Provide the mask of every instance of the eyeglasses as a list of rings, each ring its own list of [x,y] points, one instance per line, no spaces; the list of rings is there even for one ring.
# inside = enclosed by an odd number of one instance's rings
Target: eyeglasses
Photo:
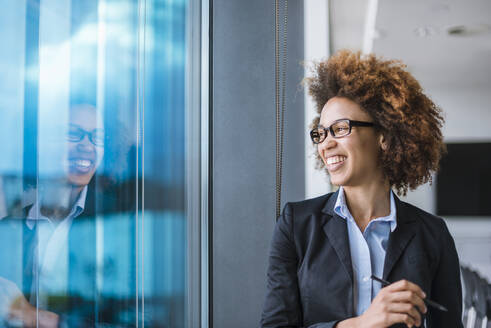
[[[370,127],[376,125],[372,122],[368,122],[358,121],[347,119],[341,119],[337,120],[327,128],[320,126],[315,128],[310,131],[310,136],[314,144],[318,144],[323,142],[327,138],[329,131],[334,138],[340,138],[346,136],[350,134],[353,126]]]
[[[104,146],[104,133],[103,129],[95,129],[90,132],[83,129],[74,125],[70,125],[68,133],[67,140],[71,142],[79,142],[87,135],[91,143],[96,146]]]

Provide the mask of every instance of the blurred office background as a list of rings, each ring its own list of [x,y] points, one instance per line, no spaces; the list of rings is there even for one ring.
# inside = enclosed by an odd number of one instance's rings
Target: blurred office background
[[[1,254],[0,276],[15,284],[28,299],[47,298],[36,307],[65,314],[63,320],[74,326],[83,319],[95,326],[204,327],[257,327],[265,294],[268,249],[275,221],[274,1],[254,0],[101,0],[79,1],[30,0],[16,1],[0,0],[0,32],[2,43],[0,54],[0,134],[2,142],[0,164],[0,244],[6,245]],[[408,194],[407,201],[445,218],[456,242],[461,262],[491,281],[491,128],[491,3],[486,0],[405,1],[399,0],[289,0],[288,5],[285,136],[282,203],[313,197],[332,190],[326,173],[314,169],[313,147],[307,133],[314,109],[301,83],[311,61],[322,59],[344,47],[402,60],[445,114],[444,136],[450,150],[432,186],[426,185]],[[13,226],[15,219],[23,223],[32,205],[48,199],[55,205],[63,199],[63,181],[70,178],[66,168],[77,168],[79,177],[90,171],[84,210],[70,223],[68,240],[55,250],[58,266],[35,267],[39,280],[34,291],[27,286],[25,270],[25,229]],[[98,158],[69,156],[71,147],[79,141]],[[72,115],[74,106],[90,106],[97,113],[90,120]],[[464,206],[456,206],[455,195],[468,196]],[[103,130],[103,142],[96,142],[95,129]],[[49,272],[59,284],[40,279]],[[281,29],[286,0],[280,0]],[[52,262],[49,251],[43,261]],[[84,307],[72,306],[79,301]]]

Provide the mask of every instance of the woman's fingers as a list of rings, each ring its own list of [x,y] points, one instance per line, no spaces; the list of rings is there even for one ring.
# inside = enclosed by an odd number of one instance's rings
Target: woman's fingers
[[[386,320],[385,324],[390,325],[397,323],[405,323],[408,327],[412,327],[417,324],[413,318],[410,315],[401,313],[388,313],[386,316],[387,320]]]
[[[417,294],[418,294],[419,297],[425,299],[426,295],[419,286],[409,281],[405,280],[401,280],[384,287],[386,288],[390,291],[411,291]]]
[[[424,303],[423,299],[418,295],[415,293],[411,291],[398,291],[400,292],[395,292],[388,294],[387,299],[389,302],[394,303],[409,303],[413,306],[418,308],[421,313],[426,313],[427,311],[426,305]]]
[[[369,322],[373,322],[377,325],[383,324],[385,326],[389,326],[396,323],[405,323],[407,327],[420,326],[422,323],[422,313],[426,313],[427,309],[424,303],[425,294],[419,286],[406,280],[402,280],[380,289],[381,290],[365,313],[364,317]]]
[[[409,303],[390,303],[388,306],[388,310],[390,313],[407,314],[412,318],[414,323],[416,326],[420,326],[422,322],[422,319],[421,315],[413,305]]]

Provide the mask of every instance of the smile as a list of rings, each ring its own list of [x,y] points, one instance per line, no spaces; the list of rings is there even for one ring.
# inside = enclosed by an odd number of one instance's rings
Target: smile
[[[71,173],[80,174],[85,174],[91,171],[94,167],[94,162],[92,159],[84,158],[72,158],[68,161]]]
[[[91,160],[83,159],[79,159],[75,161],[74,162],[75,165],[83,168],[87,168],[93,165]]]
[[[338,155],[334,156],[328,157],[326,161],[328,165],[340,163],[345,161],[346,160],[346,156],[343,156]]]

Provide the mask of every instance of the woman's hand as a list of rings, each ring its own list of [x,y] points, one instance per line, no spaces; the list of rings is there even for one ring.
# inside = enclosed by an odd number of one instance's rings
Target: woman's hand
[[[346,327],[385,328],[397,323],[403,323],[410,327],[419,327],[422,323],[421,313],[426,313],[427,310],[423,300],[426,296],[419,286],[406,280],[401,280],[397,282],[382,288],[369,307],[361,316],[340,322],[336,327],[341,328]]]
[[[59,316],[55,313],[44,310],[37,309],[28,302],[23,295],[18,296],[11,305],[8,320],[14,323],[19,324],[19,323],[24,327],[35,328],[33,327],[48,328],[54,328],[58,327],[59,323]]]

